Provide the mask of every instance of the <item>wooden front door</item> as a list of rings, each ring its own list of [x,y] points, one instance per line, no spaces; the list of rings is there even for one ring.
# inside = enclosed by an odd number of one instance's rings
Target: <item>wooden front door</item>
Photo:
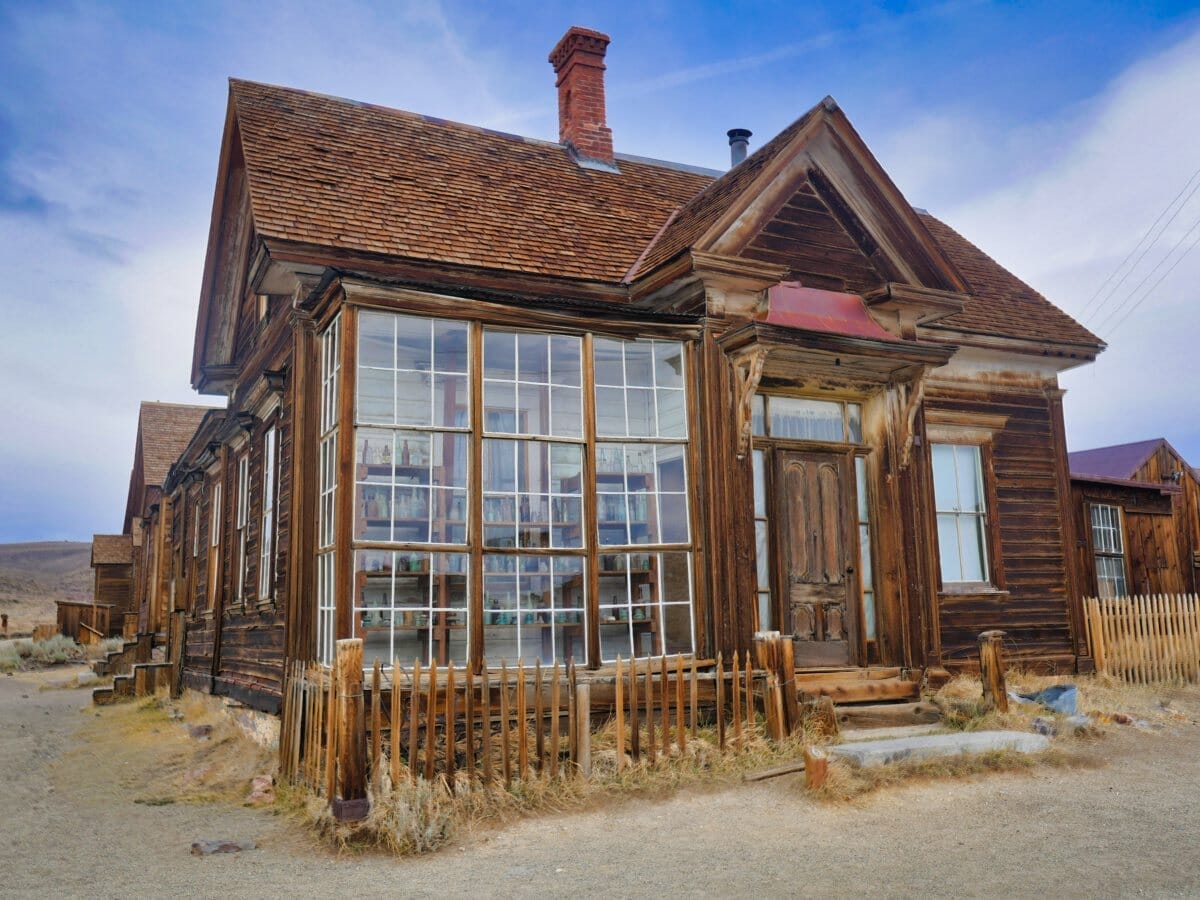
[[[831,452],[783,451],[779,453],[779,494],[777,500],[784,606],[795,641],[795,663],[802,666],[843,666],[857,663],[858,590],[855,542],[851,531],[849,502],[854,494],[847,456]]]

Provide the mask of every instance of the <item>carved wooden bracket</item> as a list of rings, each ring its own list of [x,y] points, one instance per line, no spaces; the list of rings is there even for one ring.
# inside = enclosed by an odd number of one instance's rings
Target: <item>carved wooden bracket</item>
[[[768,350],[760,345],[743,351],[733,358],[732,362],[735,379],[736,409],[737,459],[744,459],[750,448],[752,435],[753,417],[752,405],[762,374]]]
[[[906,386],[906,400],[900,424],[902,437],[900,467],[903,471],[910,466],[912,457],[912,450],[915,438],[915,420],[924,399],[926,377],[929,371],[928,367],[922,367],[910,384]]]

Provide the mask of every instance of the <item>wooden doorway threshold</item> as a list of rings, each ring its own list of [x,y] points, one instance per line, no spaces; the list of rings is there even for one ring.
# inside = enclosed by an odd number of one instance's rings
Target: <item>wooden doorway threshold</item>
[[[795,682],[801,701],[828,695],[836,704],[919,700],[922,678],[921,670],[896,667],[869,666],[865,667],[833,667],[796,669]]]

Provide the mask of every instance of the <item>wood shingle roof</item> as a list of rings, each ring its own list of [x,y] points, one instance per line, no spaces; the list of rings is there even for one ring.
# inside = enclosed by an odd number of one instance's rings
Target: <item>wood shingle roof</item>
[[[800,118],[736,168],[720,177],[668,163],[617,157],[620,174],[581,167],[561,145],[288,88],[231,79],[231,100],[246,168],[254,227],[262,238],[406,260],[424,261],[620,285],[636,264],[640,276],[687,250],[795,137],[820,107]],[[920,218],[937,244],[970,283],[971,294],[964,309],[940,324],[965,332],[1102,347],[1102,341],[937,218],[922,212]]]
[[[128,534],[113,535],[95,534],[92,541],[91,556],[91,565],[120,565],[131,564],[133,559],[132,537]]]
[[[141,405],[139,417],[138,446],[142,468],[144,486],[161,486],[169,471],[189,442],[203,418],[213,407],[144,401]]]

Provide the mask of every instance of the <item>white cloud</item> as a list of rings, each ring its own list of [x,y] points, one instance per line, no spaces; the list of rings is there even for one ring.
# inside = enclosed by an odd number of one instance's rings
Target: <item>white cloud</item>
[[[941,111],[886,140],[882,159],[915,204],[926,205],[1074,316],[1086,312],[1089,300],[1200,164],[1200,107],[1193,101],[1200,81],[1200,33],[1198,29],[1170,48],[1129,68],[1094,98],[1060,118],[1006,132],[959,110]],[[1111,346],[1095,365],[1064,375],[1070,444],[1080,448],[1164,435],[1200,465],[1200,426],[1192,412],[1200,385],[1200,368],[1194,364],[1196,334],[1200,332],[1200,300],[1193,286],[1200,275],[1199,249],[1181,263],[1118,330],[1101,333]],[[1128,293],[1200,216],[1200,194],[1180,215],[1109,305],[1110,309],[1137,297]],[[956,204],[946,184],[959,186]]]

